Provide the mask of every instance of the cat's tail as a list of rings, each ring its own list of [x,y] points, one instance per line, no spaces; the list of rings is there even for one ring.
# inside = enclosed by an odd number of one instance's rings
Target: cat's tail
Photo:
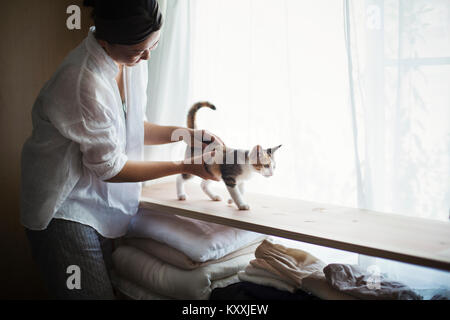
[[[199,109],[203,107],[207,107],[213,110],[216,110],[216,107],[212,104],[206,101],[202,102],[199,102],[194,104],[191,108],[188,113],[187,120],[187,127],[193,129],[197,128],[196,127],[196,113]]]

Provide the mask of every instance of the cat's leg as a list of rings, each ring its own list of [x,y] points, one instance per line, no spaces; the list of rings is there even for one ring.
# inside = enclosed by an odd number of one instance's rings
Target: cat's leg
[[[238,185],[238,186],[241,196],[244,196],[244,190],[245,192],[244,186],[244,182],[240,182]],[[227,203],[230,204],[234,203],[232,202],[234,201],[230,198],[231,199],[228,199]]]
[[[249,210],[249,205],[245,203],[241,194],[238,186],[237,185],[233,186],[228,186],[227,184],[227,188],[233,200],[237,206],[240,210]]]
[[[191,176],[186,174],[182,174],[177,176],[176,184],[177,190],[177,196],[179,200],[186,200],[187,198],[187,196],[185,192],[185,186],[184,188],[185,182],[185,181],[191,178]]]
[[[211,191],[209,187],[210,185],[211,180],[202,180],[201,185],[201,187],[205,194],[208,195],[209,198],[214,201],[221,201],[221,197],[220,196],[215,194]]]
[[[184,186],[186,181],[192,178],[192,175],[188,174],[180,174],[182,175],[178,175],[176,180],[177,196],[179,200],[185,200],[188,198],[187,197]],[[193,156],[192,151],[192,150],[188,145],[185,150],[185,159],[189,159]]]
[[[242,196],[244,196],[245,189],[244,186],[244,182],[240,182],[238,186],[239,186],[239,190]]]

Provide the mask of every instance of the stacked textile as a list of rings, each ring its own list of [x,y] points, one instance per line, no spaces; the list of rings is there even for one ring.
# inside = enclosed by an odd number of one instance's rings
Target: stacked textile
[[[300,290],[311,293],[320,299],[335,300],[373,299],[392,300],[419,300],[423,298],[407,286],[397,281],[390,280],[381,275],[374,279],[372,274],[365,272],[357,265],[339,264],[330,264],[326,266],[321,260],[302,250],[290,248],[264,240],[255,251],[255,257],[244,270],[239,272],[238,276],[240,280],[273,287],[277,289],[294,293]]]
[[[423,300],[422,296],[416,293],[406,285],[400,282],[388,279],[381,274],[375,277],[371,274],[364,272],[358,265],[338,264],[330,264],[323,270],[329,284],[334,288],[340,291],[360,299],[371,300],[375,299],[380,300]]]
[[[309,292],[321,299],[355,299],[350,296],[335,289],[328,285],[323,272],[325,265],[322,261],[305,251],[298,249],[288,248],[280,244],[277,244],[265,239],[258,247],[255,252],[255,257],[244,270],[239,272],[238,276],[240,280],[273,287],[280,290],[284,290],[293,293],[299,290]]]
[[[121,245],[113,253],[114,270],[113,275],[113,283],[119,291],[134,299],[208,299],[213,289],[224,287],[239,281],[237,273],[245,268],[253,257],[255,250],[266,236],[261,234],[169,214],[146,210],[140,210],[136,216],[131,221],[128,232]]]

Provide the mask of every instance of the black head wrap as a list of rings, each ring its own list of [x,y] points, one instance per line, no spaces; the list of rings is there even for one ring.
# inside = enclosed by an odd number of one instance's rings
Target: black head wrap
[[[139,43],[143,41],[153,32],[160,30],[162,26],[162,17],[157,0],[85,0],[85,5],[94,7],[93,16],[96,29],[95,33],[97,38],[104,40],[112,44],[116,44],[131,45]]]

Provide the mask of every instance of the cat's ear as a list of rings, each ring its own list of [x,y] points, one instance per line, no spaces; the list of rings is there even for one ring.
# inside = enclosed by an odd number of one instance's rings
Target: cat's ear
[[[251,151],[249,155],[249,159],[251,164],[255,165],[260,163],[262,158],[263,150],[263,149],[260,145],[256,145]]]
[[[270,156],[271,156],[283,145],[279,145],[279,146],[272,148],[267,149],[266,151],[269,155]]]

